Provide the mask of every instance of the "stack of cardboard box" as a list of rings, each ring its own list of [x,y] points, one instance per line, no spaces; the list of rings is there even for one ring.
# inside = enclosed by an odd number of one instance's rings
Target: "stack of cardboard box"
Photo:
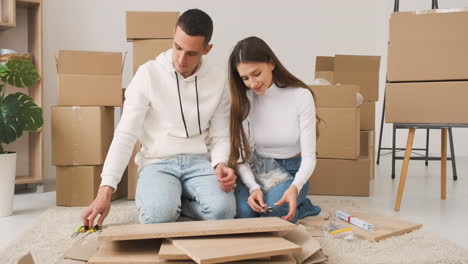
[[[172,47],[175,25],[179,17],[179,12],[167,12],[145,11],[128,11],[126,14],[126,23],[127,41],[133,41],[133,74],[137,71],[140,65],[156,58],[160,53],[164,52]],[[141,144],[137,142],[128,166],[128,199],[135,199],[136,186],[137,180],[137,172],[138,168],[134,161],[136,155],[141,148]]]
[[[57,57],[57,106],[52,107],[52,163],[56,166],[56,204],[60,206],[87,206],[94,200],[101,180],[100,176],[105,158],[113,137],[114,127],[114,107],[119,107],[122,103],[121,74],[122,70],[122,53],[79,51],[72,51],[60,50]],[[126,180],[124,176],[121,184],[113,195],[113,200],[126,195]]]
[[[468,36],[467,32],[468,18],[468,9],[436,10],[392,13],[390,20],[390,35],[388,53],[388,61],[386,95],[386,122],[393,123],[437,123],[468,124]]]
[[[375,119],[375,103],[378,99],[380,57],[374,56],[338,55],[334,57],[317,57],[316,64],[316,78],[326,79],[331,85],[310,85],[316,101],[317,114],[321,120],[318,128],[317,155],[317,164],[314,172],[310,180],[309,194],[367,196],[369,195],[369,182],[374,176],[374,141]],[[358,92],[363,96],[363,103],[359,105]]]

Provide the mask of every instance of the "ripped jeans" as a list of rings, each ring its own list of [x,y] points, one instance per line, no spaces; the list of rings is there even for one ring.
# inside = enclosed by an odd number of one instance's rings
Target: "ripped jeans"
[[[268,213],[262,214],[253,211],[247,202],[250,195],[248,188],[240,180],[237,186],[235,194],[236,195],[237,213],[236,218],[268,217],[276,216],[277,217],[281,217],[287,215],[289,211],[289,206],[286,202],[280,206],[274,206],[274,203],[278,202],[292,183],[295,175],[299,169],[301,162],[301,156],[293,158],[285,159],[273,159],[291,176],[280,182],[267,190],[262,190],[264,194],[264,203],[272,207],[272,211]],[[296,223],[298,220],[308,216],[316,215],[320,213],[321,209],[320,207],[313,205],[307,197],[309,189],[309,181],[302,188],[297,197],[297,209],[294,217],[291,222]]]

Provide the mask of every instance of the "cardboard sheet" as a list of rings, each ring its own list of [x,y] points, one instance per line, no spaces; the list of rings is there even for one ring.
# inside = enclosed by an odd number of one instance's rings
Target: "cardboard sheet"
[[[70,249],[68,249],[64,255],[64,259],[69,259],[81,261],[87,261],[96,253],[98,249],[99,243],[97,240],[97,236],[88,236],[86,237],[78,240],[74,243]]]
[[[284,238],[293,243],[301,246],[301,251],[293,254],[294,257],[297,263],[302,263],[312,257],[315,253],[321,249],[319,242],[313,238],[307,230],[305,226],[301,225],[297,225],[295,229],[288,233]]]

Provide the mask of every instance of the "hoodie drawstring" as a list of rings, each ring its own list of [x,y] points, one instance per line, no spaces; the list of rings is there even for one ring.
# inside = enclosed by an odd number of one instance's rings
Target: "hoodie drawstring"
[[[178,75],[176,71],[173,73],[175,73],[177,85],[179,100],[181,114],[182,120],[183,121],[186,134],[186,137],[189,138],[189,135],[185,119],[182,103],[181,98],[179,82]],[[199,131],[200,135],[202,134],[200,118],[199,104],[198,91],[197,80],[197,76],[195,76],[195,83],[196,93],[197,107],[198,121],[199,127]]]

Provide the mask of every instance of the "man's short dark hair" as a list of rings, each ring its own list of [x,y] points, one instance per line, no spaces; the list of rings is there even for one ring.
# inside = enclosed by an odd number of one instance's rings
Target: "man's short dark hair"
[[[211,39],[213,31],[213,24],[212,20],[209,15],[202,11],[198,9],[189,9],[182,14],[177,21],[176,26],[180,26],[183,31],[188,35],[193,36],[203,36],[205,39],[205,45],[209,43]]]

